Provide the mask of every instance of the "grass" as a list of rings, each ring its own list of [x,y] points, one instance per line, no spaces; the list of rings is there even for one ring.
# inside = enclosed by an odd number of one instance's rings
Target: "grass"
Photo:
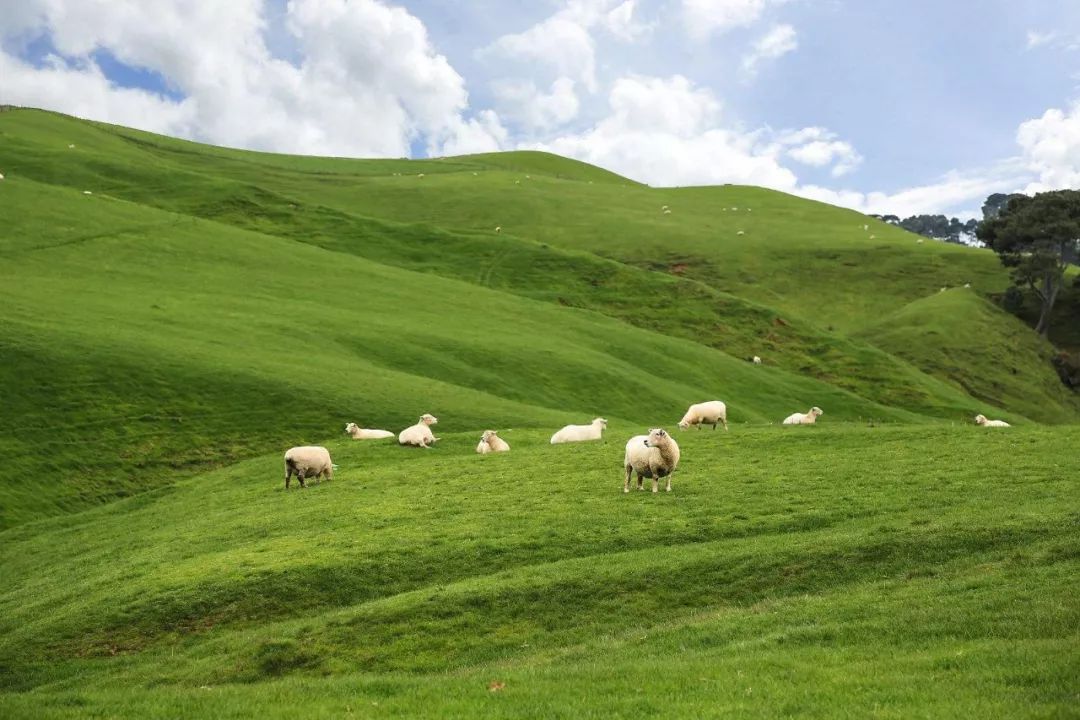
[[[7,717],[478,717],[971,717],[1065,717],[1076,711],[1080,607],[1075,598],[1079,458],[1073,448],[1080,405],[1053,380],[1048,347],[988,300],[1009,282],[991,255],[926,242],[845,211],[754,188],[651,189],[590,166],[535,152],[420,161],[304,158],[213,148],[38,111],[0,112],[0,384],[4,399],[0,438],[0,716]],[[680,432],[684,456],[671,494],[620,493],[623,440],[655,424],[672,428],[689,403],[718,396],[729,403],[732,432]],[[340,467],[333,481],[286,493],[280,457],[287,446],[325,443]],[[425,411],[440,417],[438,446],[430,452],[345,438],[345,422],[399,430]],[[598,415],[611,421],[604,442],[550,447],[552,429]],[[483,428],[499,429],[512,453],[481,457],[472,451]],[[779,428],[777,420],[815,404],[826,411],[818,427]],[[1003,434],[970,425],[977,411],[1016,422]]]

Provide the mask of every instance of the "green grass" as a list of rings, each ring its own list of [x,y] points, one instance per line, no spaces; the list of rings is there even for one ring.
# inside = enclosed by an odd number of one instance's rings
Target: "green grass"
[[[760,428],[682,433],[684,460],[671,494],[620,493],[621,441],[638,427],[615,422],[605,443],[548,447],[545,431],[511,430],[509,456],[473,456],[474,435],[451,435],[433,452],[342,440],[329,444],[341,469],[333,482],[285,493],[276,453],[183,481],[159,492],[7,532],[3,555],[8,590],[0,600],[5,714],[141,716],[177,702],[216,717],[249,713],[331,715],[351,705],[358,713],[460,716],[716,716],[737,712],[810,716],[963,717],[978,709],[1001,717],[1065,713],[1076,701],[1075,648],[1080,610],[1072,590],[1076,569],[1077,456],[1064,429],[1027,429],[995,434],[970,426]],[[503,696],[485,690],[492,679],[508,684]]]
[[[0,345],[0,717],[781,717],[1063,717],[1076,714],[1080,607],[1076,599],[1080,458],[1074,450],[1080,404],[1053,379],[1048,346],[987,300],[1009,283],[992,255],[925,242],[846,211],[755,188],[651,189],[591,166],[536,152],[419,161],[306,158],[214,148],[38,111],[0,111]],[[684,456],[671,494],[620,493],[623,442],[651,425],[673,428],[688,403],[718,397],[729,403],[732,432],[679,432]],[[325,443],[340,467],[333,481],[285,493],[280,458],[287,446]],[[347,440],[345,422],[398,430],[428,411],[440,417],[435,450]],[[598,415],[611,420],[604,442],[550,447],[552,429]],[[473,450],[483,428],[499,429],[513,451],[480,458]],[[817,404],[827,413],[816,427],[780,428],[780,418]],[[977,411],[1016,423],[1004,433],[972,426]]]

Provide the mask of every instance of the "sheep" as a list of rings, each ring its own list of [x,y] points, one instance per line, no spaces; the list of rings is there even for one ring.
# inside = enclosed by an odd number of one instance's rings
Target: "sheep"
[[[515,180],[515,184],[518,185],[520,185],[520,180]]]
[[[984,415],[980,414],[975,416],[974,420],[976,424],[985,427],[1011,427],[1010,423],[1000,420],[988,420]]]
[[[819,416],[823,415],[823,411],[819,408],[815,406],[810,409],[807,413],[794,413],[783,420],[783,425],[791,425],[814,424]]]
[[[325,447],[317,446],[297,446],[289,449],[284,455],[285,475],[285,489],[289,490],[291,477],[295,474],[299,482],[301,488],[306,488],[305,477],[325,478],[331,481],[334,467],[329,452]]]
[[[416,424],[405,429],[399,433],[398,438],[399,445],[413,445],[428,449],[440,438],[435,437],[430,429],[431,425],[437,424],[438,419],[429,414],[423,414]]]
[[[971,285],[970,283],[965,283],[963,287],[966,289],[970,289]]]
[[[661,207],[661,211],[664,211],[669,210],[669,206],[666,205],[662,205]]]
[[[917,244],[922,244],[924,243],[924,239],[923,238],[919,238],[916,240]]]
[[[696,425],[700,431],[702,424],[711,424],[715,431],[717,423],[722,423],[725,431],[729,430],[726,417],[726,406],[724,402],[718,400],[714,400],[691,405],[677,426],[684,430],[692,425]]]
[[[367,429],[358,427],[355,423],[350,422],[345,427],[345,431],[351,438],[356,440],[369,439],[381,439],[394,437],[393,433],[389,431],[378,429]]]
[[[633,436],[627,443],[624,458],[624,493],[629,493],[631,474],[636,473],[639,491],[643,489],[643,479],[647,477],[652,479],[652,493],[658,492],[658,480],[663,477],[667,478],[666,491],[671,492],[671,475],[675,470],[680,458],[680,452],[677,442],[662,428],[655,428],[650,430],[648,435]]]
[[[607,423],[606,419],[597,417],[588,425],[567,425],[555,433],[550,440],[550,444],[560,444],[564,443],[597,440],[601,439],[603,430],[607,428]]]
[[[870,240],[872,240],[876,239],[876,235],[872,234],[869,237]]]
[[[73,149],[77,146],[73,143],[68,145],[68,149]]]
[[[665,209],[664,211],[663,209],[663,214],[667,215],[671,214],[671,210],[669,209]]]
[[[752,363],[756,365],[761,365],[762,363],[762,359],[758,356],[754,355],[752,359]]]
[[[420,178],[424,178],[425,176],[425,174],[423,173],[418,173],[417,177]]]
[[[496,226],[494,230],[495,233],[501,233],[501,226]]]
[[[863,230],[866,231],[870,230],[869,229],[869,225],[868,224],[864,224],[863,226]]]
[[[3,180],[4,178],[4,176],[1,172],[0,174],[0,180]]]
[[[737,232],[737,236],[741,236],[745,235],[745,232],[741,230],[740,230],[738,231]]]
[[[84,190],[83,193],[85,195],[91,195],[93,194],[92,191],[86,190]]]
[[[476,449],[476,453],[483,454],[505,452],[510,451],[510,446],[505,441],[498,437],[497,432],[493,430],[486,430],[483,433],[480,441]]]

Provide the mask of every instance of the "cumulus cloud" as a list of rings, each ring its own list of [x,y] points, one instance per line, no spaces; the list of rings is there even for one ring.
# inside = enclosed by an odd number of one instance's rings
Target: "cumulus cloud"
[[[467,96],[463,80],[432,45],[422,23],[406,11],[374,0],[289,0],[285,10],[285,27],[298,48],[295,62],[275,57],[266,46],[266,8],[262,0],[237,0],[222,4],[193,4],[177,0],[121,4],[107,0],[25,0],[17,23],[4,24],[7,36],[48,35],[57,52],[43,67],[32,66],[1,49],[4,102],[42,106],[79,115],[231,146],[287,152],[339,155],[408,155],[412,141],[422,137],[435,152],[445,147],[498,147],[501,127],[491,115],[466,118]],[[94,57],[102,49],[127,65],[156,72],[180,99],[116,86],[105,78]]]
[[[567,123],[577,116],[580,104],[575,89],[575,81],[566,77],[560,77],[553,82],[548,93],[541,90],[530,80],[505,80],[493,82],[493,91],[502,115],[509,120],[517,123],[528,131],[544,130]]]
[[[796,161],[809,166],[818,168],[832,165],[831,173],[835,178],[845,175],[856,169],[863,161],[863,157],[859,154],[851,143],[837,139],[836,134],[820,127],[810,127],[799,131],[782,135],[777,141],[788,147],[786,154]]]
[[[776,59],[797,49],[798,45],[796,32],[792,25],[777,25],[755,42],[750,51],[744,58],[742,64],[742,69],[745,74],[752,77],[757,71],[759,65],[764,61]]]
[[[704,40],[713,35],[719,35],[736,28],[750,26],[757,22],[763,15],[768,6],[780,4],[787,0],[681,0],[682,15],[688,34],[699,40]]]
[[[1023,157],[1028,169],[1037,177],[1025,187],[1024,192],[1029,193],[1065,188],[1080,189],[1080,101],[1067,110],[1057,109],[1047,110],[1042,117],[1021,123],[1017,133],[1017,141],[1023,151]]]

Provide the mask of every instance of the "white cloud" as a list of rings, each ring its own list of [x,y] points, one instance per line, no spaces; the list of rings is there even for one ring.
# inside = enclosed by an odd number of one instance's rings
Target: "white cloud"
[[[745,133],[720,127],[720,104],[709,90],[696,87],[684,77],[659,78],[628,75],[617,80],[609,93],[610,114],[590,129],[528,146],[538,149],[544,149],[605,167],[637,180],[659,185],[712,184],[724,182],[755,184],[790,189],[796,185],[796,176],[778,163],[779,145],[767,141],[762,132]]]
[[[552,84],[549,92],[543,92],[531,81],[496,81],[492,86],[499,110],[502,116],[517,123],[527,131],[546,130],[566,123],[577,116],[580,104],[576,94],[573,80],[566,77],[556,78]]]
[[[744,73],[751,76],[755,74],[761,62],[778,58],[797,49],[798,45],[796,32],[792,25],[777,25],[755,42],[749,54],[744,57],[742,67]]]
[[[433,47],[421,22],[407,12],[373,0],[290,0],[286,7],[286,27],[298,46],[298,60],[292,63],[272,56],[263,38],[267,25],[263,0],[238,0],[224,4],[196,4],[175,0],[124,4],[105,0],[27,0],[17,33],[47,32],[58,52],[68,60],[55,59],[50,67],[34,68],[1,51],[4,102],[42,106],[83,116],[238,147],[313,154],[407,156],[412,140],[425,136],[433,147],[458,144],[493,146],[499,144],[498,124],[489,117],[466,119],[467,97],[463,80]],[[123,63],[157,72],[184,100],[176,101],[144,91],[117,87],[105,78],[90,53],[104,48]],[[481,144],[479,134],[490,133]]]
[[[1027,33],[1027,48],[1032,49],[1046,44],[1050,42],[1054,39],[1056,33],[1050,32],[1043,33],[1033,30],[1029,30]]]
[[[798,162],[813,167],[824,167],[832,165],[831,174],[835,177],[843,176],[853,171],[863,162],[863,158],[850,142],[838,140],[836,134],[819,127],[810,127],[797,132],[782,135],[777,141],[790,147],[787,151],[787,155]]]
[[[588,28],[565,11],[552,16],[520,33],[503,35],[489,46],[480,50],[477,55],[484,60],[503,58],[531,64],[538,63],[548,66],[560,77],[570,77],[581,82],[590,92],[595,92],[597,85],[595,66],[595,45]]]
[[[682,16],[687,31],[694,39],[703,40],[714,34],[719,35],[736,28],[753,25],[761,18],[769,5],[781,4],[787,0],[681,0]]]
[[[1065,35],[1055,31],[1043,32],[1028,30],[1026,37],[1026,47],[1030,50],[1045,47],[1056,50],[1073,51],[1080,50],[1080,36],[1070,35]]]
[[[1021,123],[1017,133],[1017,141],[1021,148],[1027,168],[1038,177],[1024,188],[1024,192],[1031,193],[1054,189],[1080,189],[1080,102],[1076,102],[1069,110],[1053,109],[1047,110],[1042,117]]]

